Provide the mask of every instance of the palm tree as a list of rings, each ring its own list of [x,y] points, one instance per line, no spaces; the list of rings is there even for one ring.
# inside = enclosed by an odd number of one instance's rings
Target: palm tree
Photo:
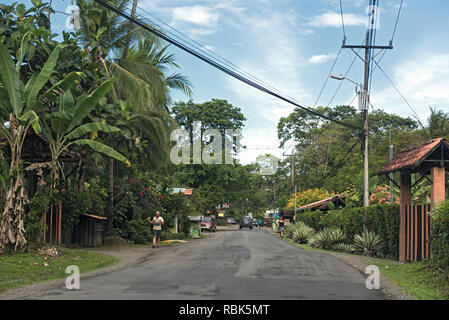
[[[131,112],[139,115],[139,119],[144,122],[141,127],[150,142],[147,149],[159,159],[166,162],[169,154],[168,149],[170,145],[169,134],[175,123],[167,111],[167,105],[170,101],[169,90],[179,88],[190,95],[192,87],[185,77],[179,74],[164,76],[164,66],[176,66],[172,55],[165,55],[166,47],[162,47],[160,40],[151,34],[127,21],[122,20],[118,15],[94,3],[90,0],[77,0],[81,13],[81,34],[91,55],[92,59],[102,66],[107,74],[116,78],[112,99],[116,105],[121,99],[131,106]],[[108,203],[107,210],[107,215],[112,222],[113,208],[113,185],[114,161],[110,158],[107,164]],[[131,0],[112,0],[114,6],[120,9],[125,9],[130,4]],[[133,0],[131,14],[135,16],[138,0]],[[112,230],[109,225],[107,233],[111,234]]]
[[[430,108],[431,114],[427,121],[427,125],[425,129],[431,138],[435,138],[444,137],[449,138],[449,113],[445,113],[445,112],[441,110],[437,110],[436,108]]]

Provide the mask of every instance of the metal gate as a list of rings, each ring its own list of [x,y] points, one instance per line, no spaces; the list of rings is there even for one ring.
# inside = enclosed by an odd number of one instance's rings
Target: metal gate
[[[405,218],[406,222],[406,231],[405,244],[406,260],[415,262],[427,259],[431,257],[429,240],[431,219],[429,213],[431,209],[431,205],[425,204],[427,205],[406,206],[406,214]]]

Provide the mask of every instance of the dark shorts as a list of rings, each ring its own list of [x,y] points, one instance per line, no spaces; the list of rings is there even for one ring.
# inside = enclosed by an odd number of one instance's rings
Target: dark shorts
[[[156,236],[156,239],[160,239],[161,235],[161,230],[153,230],[153,235]]]

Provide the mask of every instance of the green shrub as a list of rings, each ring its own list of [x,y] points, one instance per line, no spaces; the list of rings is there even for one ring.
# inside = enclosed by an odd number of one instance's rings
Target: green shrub
[[[134,244],[149,244],[152,240],[152,235],[150,227],[148,222],[144,219],[136,219],[129,221],[129,228],[127,236],[129,241]]]
[[[444,270],[449,270],[449,199],[432,209],[431,214],[432,223],[431,224],[431,234],[430,241],[432,252],[432,265],[437,268],[440,268]]]
[[[383,246],[382,239],[376,233],[372,232],[367,232],[360,235],[356,235],[354,238],[354,245],[360,253],[370,256],[377,256],[381,253]]]
[[[319,223],[321,229],[333,227],[341,227],[347,237],[346,240],[351,242],[355,234],[360,233],[363,228],[363,208],[348,208],[341,210],[332,210],[325,213],[323,217]]]
[[[319,223],[322,218],[324,214],[325,213],[318,210],[316,211],[306,211],[297,214],[297,221],[301,221],[312,228],[317,231],[321,229],[319,225]]]
[[[291,238],[297,243],[304,244],[302,243],[307,243],[311,237],[315,234],[315,231],[304,223],[300,221],[293,225],[293,226],[291,234]]]
[[[32,244],[36,242],[41,231],[44,231],[44,225],[40,222],[41,218],[45,212],[49,209],[51,201],[51,196],[49,188],[41,188],[40,192],[30,199],[30,202],[25,217],[24,221],[25,235],[28,242]]]
[[[342,229],[338,228],[325,228],[310,238],[309,243],[312,246],[316,248],[327,249],[332,249],[333,246],[340,243],[344,243],[346,237]]]
[[[361,207],[353,208],[348,207],[340,210],[330,210],[326,212],[316,211],[308,211],[297,214],[297,220],[303,222],[318,232],[328,228],[341,228],[346,236],[345,242],[352,242],[355,236],[363,233],[363,218],[364,208]],[[381,254],[387,258],[397,260],[399,252],[399,228],[400,222],[399,209],[399,205],[393,205],[385,204],[383,205],[371,206],[367,208],[367,229],[377,234],[382,241],[383,245]]]
[[[383,243],[382,255],[393,260],[398,260],[399,250],[399,230],[400,224],[399,205],[388,205],[369,206],[367,212],[367,229],[379,235]],[[358,232],[362,234],[362,231]]]

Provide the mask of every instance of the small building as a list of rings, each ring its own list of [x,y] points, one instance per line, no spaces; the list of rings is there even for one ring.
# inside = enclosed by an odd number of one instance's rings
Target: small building
[[[449,144],[447,140],[443,138],[438,138],[422,145],[401,152],[382,168],[378,175],[383,175],[390,179],[389,174],[399,172],[399,184],[393,180],[392,181],[400,190],[400,219],[399,242],[399,257],[400,261],[419,261],[430,257],[431,250],[429,245],[430,225],[431,222],[429,212],[433,206],[437,205],[446,199],[446,170],[449,170]],[[424,179],[427,179],[431,184],[431,204],[424,204],[414,205],[412,201],[412,196],[411,189]],[[415,175],[415,182],[412,186],[412,175]]]
[[[104,228],[103,224],[108,218],[104,217],[88,214],[81,215],[79,224],[75,228],[72,235],[72,244],[88,247],[101,247],[102,245]]]
[[[297,211],[302,211],[309,210],[314,211],[318,210],[325,211],[329,210],[329,204],[331,203],[333,204],[335,209],[338,209],[342,207],[346,207],[346,196],[345,194],[341,194],[311,203],[297,208]]]

